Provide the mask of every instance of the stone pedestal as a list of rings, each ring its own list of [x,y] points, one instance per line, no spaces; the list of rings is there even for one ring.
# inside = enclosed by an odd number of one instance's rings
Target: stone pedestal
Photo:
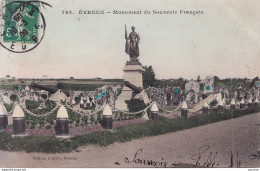
[[[187,118],[188,116],[188,109],[181,109],[181,117]]]
[[[5,130],[7,127],[8,123],[8,119],[7,115],[0,115],[0,132]]]
[[[143,83],[142,74],[144,71],[144,69],[139,65],[127,65],[123,68],[124,74],[124,81],[128,81],[129,82],[137,87],[139,87],[143,88]],[[133,91],[129,88],[125,86],[124,86],[121,93],[115,103],[115,108],[116,108],[120,110],[127,111],[127,105],[124,101],[129,100],[134,97],[135,98],[140,98],[144,100],[144,103],[148,103],[149,101],[147,94],[143,91],[139,94],[135,95]]]
[[[65,118],[60,119],[60,118],[56,120],[55,131],[56,135],[60,136],[64,136],[65,134],[65,136],[69,134],[69,119],[63,119]]]
[[[254,106],[254,104],[252,103],[248,103],[248,107],[250,108]]]
[[[222,113],[224,110],[224,106],[222,105],[218,105],[218,113]]]
[[[245,104],[244,103],[240,103],[240,109],[244,109],[245,108]]]
[[[71,137],[69,135],[69,119],[68,114],[66,108],[62,105],[59,109],[57,113],[56,123],[55,128],[56,137],[63,138],[67,138]]]
[[[235,110],[235,105],[233,104],[230,105],[230,110],[233,111]]]
[[[112,111],[109,105],[106,105],[103,111],[101,123],[101,125],[103,128],[104,129],[112,129],[113,125],[112,112]]]
[[[204,105],[202,109],[202,114],[208,114],[209,107],[208,109],[208,107],[204,107]]]
[[[102,118],[102,124],[101,124],[104,130],[105,129],[112,129],[113,123],[112,115],[106,116],[108,115],[103,115]]]
[[[23,117],[15,117],[13,120],[13,134],[16,135],[23,135],[27,134],[25,132],[25,118]]]

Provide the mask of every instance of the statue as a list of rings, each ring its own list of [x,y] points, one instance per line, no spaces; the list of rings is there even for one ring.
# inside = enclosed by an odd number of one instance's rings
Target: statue
[[[132,31],[128,36],[127,32],[126,27],[125,25],[125,41],[126,39],[125,48],[125,52],[130,56],[130,60],[126,62],[126,66],[123,68],[124,74],[124,86],[121,93],[115,102],[115,108],[119,109],[120,110],[127,111],[129,110],[127,106],[126,101],[132,99],[132,98],[141,99],[145,102],[143,103],[149,103],[149,99],[147,94],[143,89],[143,79],[142,75],[145,70],[142,66],[138,59],[139,55],[139,45],[140,39],[139,35],[135,32],[135,29],[133,25],[132,27]]]
[[[135,64],[141,65],[141,64],[137,58],[139,57],[139,43],[140,39],[139,35],[135,32],[135,27],[133,26],[131,27],[132,31],[129,35],[128,37],[127,34],[126,25],[125,27],[125,36],[126,42],[125,47],[125,51],[130,57],[130,61],[127,62],[127,65],[137,65]]]

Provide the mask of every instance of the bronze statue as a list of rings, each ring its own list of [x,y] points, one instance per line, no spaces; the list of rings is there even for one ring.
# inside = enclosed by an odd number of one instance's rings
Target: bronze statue
[[[140,39],[139,35],[135,32],[135,27],[133,26],[131,27],[132,31],[129,35],[128,37],[127,34],[126,25],[125,27],[125,38],[126,40],[125,51],[130,57],[130,61],[132,61],[137,60],[137,59],[139,56],[139,43]],[[130,43],[129,41],[130,39]]]

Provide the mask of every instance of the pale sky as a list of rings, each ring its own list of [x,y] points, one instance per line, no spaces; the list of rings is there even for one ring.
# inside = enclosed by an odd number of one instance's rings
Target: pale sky
[[[124,29],[126,23],[129,35],[132,24],[141,38],[140,45],[140,62],[144,65],[152,65],[157,79],[168,78],[192,78],[196,79],[199,74],[202,78],[208,75],[216,75],[221,78],[240,77],[253,78],[260,75],[260,9],[260,1],[250,0],[217,0],[213,1],[205,0],[157,0],[119,0],[69,0],[63,1],[59,0],[46,0],[47,3],[52,4],[52,8],[41,9],[47,24],[45,36],[38,47],[28,53],[18,54],[10,52],[0,46],[0,77],[7,75],[18,77],[38,78],[44,75],[57,78],[66,78],[72,76],[76,78],[91,78],[95,77],[108,78],[124,78],[122,69],[129,58],[124,51],[125,46]],[[120,15],[112,14],[114,10],[139,10],[144,11],[163,10],[173,10],[178,12],[177,14],[159,15],[150,14]],[[112,13],[101,15],[78,15],[79,10],[104,10]],[[179,14],[180,10],[201,10],[204,14],[193,15]],[[72,10],[74,15],[63,15],[61,10]]]

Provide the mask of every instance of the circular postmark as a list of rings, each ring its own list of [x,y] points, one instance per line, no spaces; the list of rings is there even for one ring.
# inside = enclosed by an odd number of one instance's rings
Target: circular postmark
[[[30,51],[36,48],[41,42],[43,38],[45,33],[46,25],[44,17],[40,10],[40,6],[42,2],[38,1],[13,1],[4,5],[0,11],[0,45],[6,49],[12,52],[17,53],[22,53]]]

